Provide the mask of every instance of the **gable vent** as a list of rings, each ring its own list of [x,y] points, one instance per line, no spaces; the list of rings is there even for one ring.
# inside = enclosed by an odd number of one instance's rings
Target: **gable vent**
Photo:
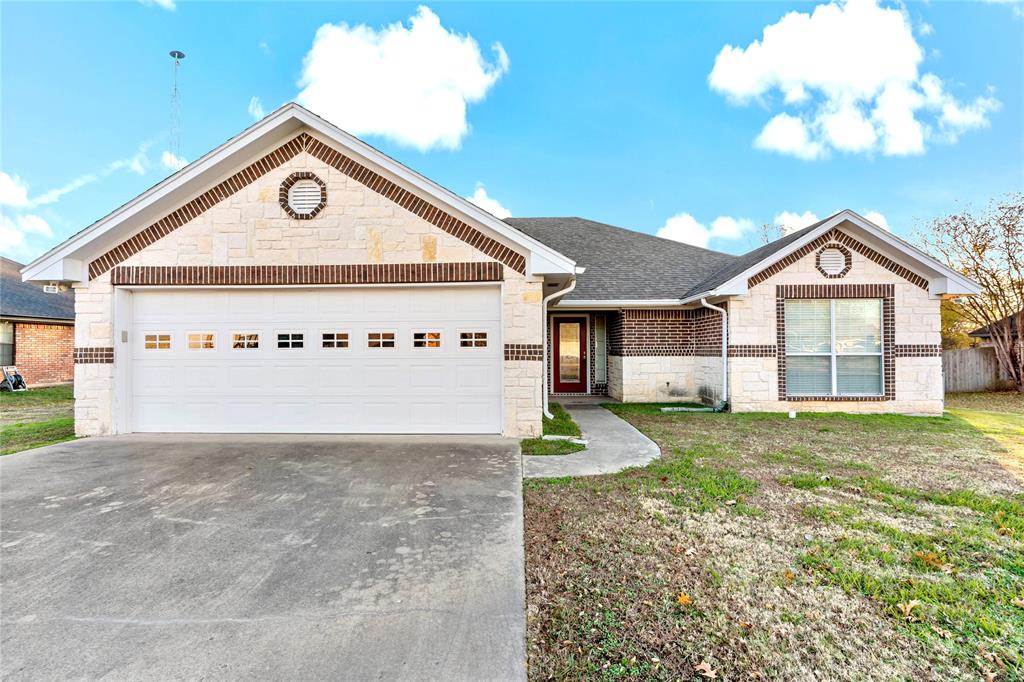
[[[821,251],[819,255],[818,266],[826,275],[838,275],[846,268],[846,258],[844,253],[836,248],[828,248]]]
[[[288,199],[288,204],[295,213],[302,215],[307,215],[313,212],[319,205],[321,201],[321,188],[314,180],[300,180],[293,185],[289,190]]]

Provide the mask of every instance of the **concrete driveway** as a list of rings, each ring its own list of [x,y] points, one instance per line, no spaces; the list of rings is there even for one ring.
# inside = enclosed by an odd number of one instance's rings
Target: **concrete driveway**
[[[103,678],[114,679],[522,679],[524,675],[524,581],[520,459],[516,441],[485,437],[429,438],[302,436],[150,436],[87,439],[0,458],[1,676],[5,679]]]

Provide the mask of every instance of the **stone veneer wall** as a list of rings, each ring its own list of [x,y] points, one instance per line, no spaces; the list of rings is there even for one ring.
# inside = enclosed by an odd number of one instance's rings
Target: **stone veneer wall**
[[[494,260],[460,239],[406,209],[303,150],[176,229],[118,263],[122,266],[208,266],[384,264],[461,262]],[[114,290],[109,269],[76,289],[75,347],[97,349],[96,353],[82,353],[75,367],[76,431],[79,435],[107,434],[113,432],[114,366],[104,353],[113,347],[115,356],[128,352],[117,347],[113,316]],[[538,436],[541,426],[542,364],[539,353],[506,352],[504,363],[505,399],[505,436]],[[542,278],[525,276],[505,265],[502,295],[504,345],[537,349],[542,341]],[[279,204],[280,186],[293,173],[313,172],[327,187],[327,204],[314,219],[294,219]]]
[[[870,259],[855,249],[850,249],[852,262],[849,271],[841,278],[826,278],[817,267],[815,250],[753,285],[746,295],[731,299],[729,330],[730,347],[729,372],[731,406],[734,411],[817,411],[886,412],[941,414],[943,407],[943,391],[939,299],[930,297],[926,289],[900,275]],[[778,347],[776,311],[777,286],[820,285],[829,287],[847,285],[892,285],[893,319],[891,399],[865,400],[788,400],[779,396]],[[853,238],[844,234],[844,244]]]

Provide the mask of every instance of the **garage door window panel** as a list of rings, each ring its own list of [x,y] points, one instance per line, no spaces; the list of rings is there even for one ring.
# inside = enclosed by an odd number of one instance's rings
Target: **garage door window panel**
[[[321,341],[323,349],[345,349],[349,348],[349,333],[345,331],[325,331],[321,333]]]
[[[283,350],[304,349],[304,332],[277,332],[277,348]]]
[[[488,331],[466,330],[459,332],[459,344],[460,348],[486,348],[488,345]]]
[[[372,331],[367,333],[367,347],[371,349],[392,349],[396,347],[396,333],[393,331]]]
[[[143,338],[145,350],[171,350],[171,333],[146,333]]]
[[[232,341],[231,348],[234,350],[249,350],[258,349],[260,344],[259,339],[259,334],[254,332],[236,332],[232,334]]]
[[[419,349],[436,349],[441,348],[441,331],[413,331],[413,347]]]
[[[186,334],[187,342],[186,347],[188,351],[202,351],[215,349],[215,333],[211,332],[190,332]]]

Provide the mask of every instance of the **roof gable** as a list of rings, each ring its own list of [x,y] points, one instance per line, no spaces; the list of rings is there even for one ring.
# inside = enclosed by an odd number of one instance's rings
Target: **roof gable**
[[[240,134],[77,234],[26,266],[22,272],[25,280],[52,279],[80,281],[106,271],[182,225],[304,150],[411,212],[514,269],[533,274],[571,274],[576,267],[572,260],[521,232],[295,104],[287,104]],[[272,150],[253,161],[259,150]],[[306,128],[319,136],[305,133]]]
[[[722,295],[739,295],[828,242],[835,241],[857,251],[872,261],[937,296],[954,296],[973,295],[981,292],[978,285],[890,232],[882,229],[856,213],[846,209],[826,219],[742,256],[731,267],[726,268],[692,288],[685,294],[684,301],[690,301],[709,296]]]

